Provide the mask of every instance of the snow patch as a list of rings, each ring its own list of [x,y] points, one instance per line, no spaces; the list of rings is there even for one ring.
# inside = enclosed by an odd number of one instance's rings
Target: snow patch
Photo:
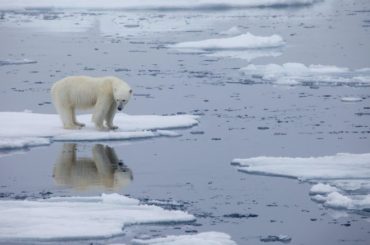
[[[152,205],[141,205],[138,200],[117,194],[103,194],[102,196],[88,197],[60,197],[43,200],[12,200],[0,201],[0,238],[5,239],[47,239],[86,238],[109,237],[122,233],[125,226],[129,225],[150,223],[187,222],[195,220],[194,216],[182,211],[171,211]]]
[[[21,112],[0,112],[0,136],[2,140],[0,142],[0,149],[5,149],[47,144],[51,141],[84,141],[121,140],[167,136],[171,137],[180,135],[176,132],[160,129],[169,129],[191,127],[198,124],[198,116],[188,115],[159,116],[157,115],[137,115],[117,114],[115,118],[115,124],[119,126],[119,129],[114,131],[97,131],[91,122],[91,115],[82,115],[78,116],[79,120],[86,123],[86,127],[80,130],[64,130],[58,115],[54,114],[44,114]]]
[[[218,232],[204,232],[199,234],[187,235],[180,235],[176,236],[174,235],[161,238],[157,238],[145,240],[141,239],[136,239],[132,240],[132,244],[140,244],[163,245],[178,245],[191,244],[214,245],[236,245],[236,242],[233,241],[229,235],[224,233]]]

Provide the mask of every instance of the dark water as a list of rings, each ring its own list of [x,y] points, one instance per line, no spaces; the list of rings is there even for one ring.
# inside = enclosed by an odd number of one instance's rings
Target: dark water
[[[370,6],[365,0],[350,4],[343,0],[304,8],[284,9],[265,9],[195,12],[84,12],[78,11],[55,13],[57,20],[43,19],[44,13],[21,13],[5,12],[5,18],[0,21],[1,42],[0,55],[1,60],[26,58],[36,60],[34,64],[1,66],[0,111],[21,111],[29,109],[35,112],[55,113],[50,101],[49,88],[54,81],[71,74],[102,75],[116,75],[128,81],[134,89],[134,97],[125,110],[130,114],[153,114],[186,113],[200,115],[200,124],[196,128],[180,130],[182,137],[120,142],[105,142],[69,144],[55,143],[47,147],[32,148],[24,152],[12,152],[0,158],[0,194],[2,198],[29,198],[68,195],[95,195],[104,192],[116,192],[134,197],[146,202],[150,200],[177,201],[180,205],[164,205],[165,208],[186,210],[197,217],[196,223],[171,225],[148,225],[127,227],[122,236],[99,241],[68,241],[72,243],[92,243],[129,242],[132,238],[144,235],[188,234],[205,231],[218,231],[228,233],[239,244],[262,244],[261,237],[283,234],[292,237],[291,244],[367,244],[370,240],[369,214],[356,213],[327,209],[310,200],[308,192],[311,185],[292,179],[250,175],[236,171],[230,163],[233,158],[263,156],[313,156],[332,155],[339,152],[364,153],[369,152],[369,87],[331,86],[303,86],[287,87],[262,84],[246,83],[238,69],[247,65],[247,61],[234,59],[209,57],[197,54],[184,54],[165,46],[181,41],[199,40],[216,37],[218,33],[237,25],[255,35],[280,34],[287,43],[281,56],[255,59],[251,63],[258,64],[294,62],[342,66],[355,69],[370,66],[370,28],[366,27]],[[345,96],[363,97],[363,101],[356,103],[344,103],[339,99]],[[94,153],[107,158],[106,165],[99,165],[94,159]]]

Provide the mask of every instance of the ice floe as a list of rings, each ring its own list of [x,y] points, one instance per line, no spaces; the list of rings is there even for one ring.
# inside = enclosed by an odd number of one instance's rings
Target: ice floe
[[[33,64],[37,63],[37,61],[28,59],[21,59],[17,60],[0,60],[0,66],[11,65],[18,65],[29,64]]]
[[[197,41],[183,42],[172,45],[170,47],[179,49],[183,49],[198,50],[196,49],[205,50],[235,50],[250,49],[271,48],[275,48],[280,47],[286,45],[282,37],[278,35],[264,36],[256,36],[248,32],[248,33],[232,37],[222,38],[209,39]]]
[[[65,239],[109,237],[123,233],[124,226],[139,224],[146,224],[182,222],[190,222],[196,219],[193,216],[183,211],[171,210],[166,210],[157,206],[140,204],[139,200],[127,197],[117,194],[103,194],[102,196],[86,197],[60,197],[47,199],[33,200],[4,200],[0,201],[0,239],[4,240],[11,239]]]
[[[311,65],[307,66],[301,63],[287,63],[280,65],[276,64],[258,65],[251,64],[241,69],[241,71],[247,78],[257,82],[266,83],[270,83],[287,85],[306,84],[310,85],[315,84],[340,85],[344,84],[351,85],[370,85],[370,70],[367,68],[351,70],[350,68],[325,65]]]
[[[148,115],[137,115],[117,114],[115,118],[115,123],[120,129],[113,131],[97,131],[91,122],[91,115],[86,114],[78,116],[81,121],[86,123],[86,127],[80,130],[66,130],[62,128],[61,122],[57,114],[43,114],[24,112],[0,112],[0,136],[2,140],[0,142],[0,149],[15,148],[46,144],[50,141],[88,141],[111,140],[121,140],[156,137],[161,136],[180,136],[176,132],[160,129],[169,129],[190,127],[198,124],[198,116],[188,115],[174,115],[170,116]]]
[[[322,203],[326,206],[334,208],[340,208],[360,210],[370,210],[370,153],[361,154],[339,153],[333,156],[313,157],[302,158],[298,157],[294,158],[290,157],[259,157],[243,159],[234,159],[231,164],[237,165],[239,170],[250,173],[295,178],[317,184],[310,189],[310,194],[313,195],[312,199]]]
[[[341,100],[343,102],[358,102],[362,101],[362,98],[358,97],[342,97]]]
[[[169,46],[183,52],[194,53],[201,53],[208,56],[215,57],[237,58],[249,61],[261,57],[266,57],[270,56],[275,57],[281,55],[280,47],[284,47],[285,43],[282,37],[278,35],[264,36],[256,36],[248,32],[248,33],[239,35],[232,37],[209,39],[198,41],[184,42],[175,44]],[[239,30],[231,28],[228,32],[236,32]]]
[[[237,243],[233,241],[229,235],[224,233],[218,232],[203,232],[203,233],[187,235],[180,235],[176,236],[174,235],[168,236],[161,238],[156,238],[144,240],[142,239],[136,239],[132,240],[132,244],[138,244],[161,245],[178,245],[191,244],[214,245],[236,245]]]
[[[89,9],[93,8],[106,9],[115,9],[119,8],[124,9],[152,9],[156,10],[167,9],[218,9],[260,7],[278,7],[301,6],[310,5],[323,0],[228,0],[230,1],[224,0],[143,0],[139,1],[131,0],[124,1],[110,0],[106,1],[94,0],[79,0],[75,1],[71,0],[19,0],[15,1],[9,0],[2,0],[0,4],[0,9],[29,8],[76,8]]]

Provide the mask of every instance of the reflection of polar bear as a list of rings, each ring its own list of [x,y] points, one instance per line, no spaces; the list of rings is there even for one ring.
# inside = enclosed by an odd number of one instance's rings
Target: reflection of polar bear
[[[106,125],[109,129],[116,129],[117,127],[113,125],[113,119],[116,112],[116,109],[121,110],[131,97],[132,91],[129,85],[125,82],[115,77],[97,77],[97,78],[85,76],[71,76],[58,81],[53,85],[51,91],[54,104],[63,122],[64,128],[69,129],[83,128],[84,124],[77,122],[75,114],[75,109],[82,109],[95,108],[92,119],[97,129],[101,130],[107,129],[102,125],[105,119]]]
[[[127,186],[132,181],[133,177],[131,170],[118,159],[113,148],[99,144],[94,145],[92,149],[93,154],[92,159],[87,157],[77,158],[76,153],[76,144],[64,144],[63,149],[55,165],[53,176],[55,181],[58,185],[69,186],[78,189],[85,189],[88,187],[99,186],[112,190],[110,189],[116,190]]]

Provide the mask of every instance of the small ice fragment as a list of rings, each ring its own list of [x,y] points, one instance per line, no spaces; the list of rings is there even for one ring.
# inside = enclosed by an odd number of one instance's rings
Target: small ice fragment
[[[358,102],[362,101],[362,98],[358,97],[342,97],[341,100],[343,102]]]
[[[328,184],[319,183],[311,187],[310,192],[311,195],[318,194],[327,194],[338,190],[337,188],[332,186]]]
[[[292,238],[286,235],[269,235],[265,237],[261,237],[260,240],[260,241],[265,242],[278,242],[289,243],[292,239]]]

